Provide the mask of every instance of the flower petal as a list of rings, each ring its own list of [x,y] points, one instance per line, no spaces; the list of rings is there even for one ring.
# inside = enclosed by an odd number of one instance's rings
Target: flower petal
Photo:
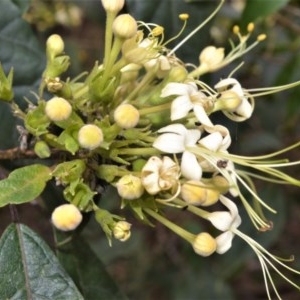
[[[197,129],[189,129],[186,134],[184,143],[186,147],[191,146],[195,146],[199,139],[200,139],[201,135],[201,131]]]
[[[193,105],[188,96],[180,96],[173,100],[171,107],[171,120],[175,120],[180,119],[186,116],[188,113],[193,107]]]
[[[202,170],[197,160],[195,155],[187,151],[185,151],[182,156],[181,163],[181,173],[185,178],[193,180],[200,180],[202,176]]]
[[[219,149],[222,144],[223,139],[221,134],[218,132],[213,132],[200,140],[199,143],[202,146],[214,152],[215,152]]]
[[[206,218],[212,223],[213,226],[219,230],[224,231],[225,231],[229,230],[232,224],[233,220],[233,216],[227,211],[217,211],[209,214],[210,215]]]
[[[230,213],[232,217],[232,219],[235,219],[240,216],[239,215],[238,209],[236,205],[233,201],[226,197],[222,195],[220,195],[220,202],[229,209]],[[239,223],[238,227],[240,225]],[[236,226],[235,228],[237,228]]]
[[[242,103],[237,107],[236,112],[238,115],[243,117],[247,119],[251,117],[253,111],[253,107],[252,106],[249,102],[246,97],[243,97]]]
[[[217,247],[216,252],[219,254],[223,254],[229,250],[231,248],[232,242],[234,235],[232,232],[228,231],[225,232],[215,238],[215,239],[217,243]]]
[[[163,89],[160,96],[163,97],[167,97],[171,95],[184,95],[188,96],[189,91],[190,93],[191,87],[195,88],[192,90],[196,90],[196,86],[194,85],[193,87],[191,84],[177,83],[168,83]]]
[[[196,117],[200,123],[206,126],[213,127],[213,124],[209,118],[207,114],[202,105],[198,104],[195,104],[193,110]]]
[[[172,133],[166,133],[161,135],[154,141],[153,146],[155,148],[163,152],[170,153],[181,153],[185,150],[184,141],[184,136],[178,134]]]
[[[186,135],[188,130],[186,129],[184,125],[177,123],[176,124],[172,124],[164,127],[158,130],[158,133],[173,133],[178,134],[184,136]]]

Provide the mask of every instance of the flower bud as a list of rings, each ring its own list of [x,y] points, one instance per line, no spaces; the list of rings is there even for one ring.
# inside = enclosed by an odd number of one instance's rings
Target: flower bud
[[[239,107],[242,102],[242,99],[236,92],[229,90],[222,92],[219,97],[215,103],[214,111],[221,110],[229,111],[233,112]]]
[[[129,239],[131,235],[131,230],[130,232],[131,224],[125,221],[118,221],[113,229],[113,234],[115,238],[123,242]]]
[[[172,67],[168,75],[168,78],[169,82],[184,82],[187,77],[188,73],[186,69],[182,66],[178,66],[180,65]]]
[[[224,57],[224,48],[217,48],[213,46],[209,46],[205,48],[204,48],[200,54],[199,59],[201,65],[205,65],[206,66],[208,70],[212,70],[213,68],[217,66],[223,61]]]
[[[121,105],[117,107],[114,113],[114,119],[117,125],[121,127],[122,128],[127,129],[135,127],[138,124],[140,115],[139,116],[139,112],[133,105],[129,104],[121,104]]]
[[[116,185],[117,189],[118,192],[121,197],[128,200],[132,200],[140,198],[144,192],[144,187],[143,187],[141,179],[138,177],[137,177],[130,174],[124,176],[118,181]]]
[[[47,39],[46,44],[47,53],[51,59],[61,54],[64,50],[64,42],[59,34],[53,34]]]
[[[114,13],[118,13],[124,6],[125,0],[101,0],[103,8],[104,8],[106,12]]]
[[[54,97],[48,101],[47,102],[45,108],[45,113],[51,121],[62,121],[68,119],[72,112],[72,107],[68,101],[63,98],[59,97]]]
[[[64,231],[70,231],[76,229],[81,222],[82,220],[82,215],[78,208],[75,205],[71,204],[63,204],[55,209],[52,214],[52,217],[51,217],[53,225],[58,229]]]
[[[92,150],[98,147],[103,141],[103,133],[101,129],[97,126],[92,124],[88,124],[81,127],[78,133],[78,141],[81,147],[87,149]]]
[[[211,205],[215,204],[218,200],[220,195],[220,191],[217,189],[213,189],[213,187],[212,186],[206,187],[202,182],[198,181],[190,180],[183,184],[181,188],[181,195],[183,199],[183,200],[192,205],[210,206]]]
[[[204,257],[210,256],[212,254],[216,251],[217,245],[216,241],[209,233],[203,232],[196,236],[194,241],[192,245],[194,250],[196,253],[196,254],[200,255]]]
[[[114,21],[112,27],[113,32],[116,37],[123,39],[129,39],[135,36],[137,32],[137,25],[136,21],[133,17],[128,14],[122,14],[117,17]]]
[[[50,157],[51,153],[50,149],[46,142],[42,141],[37,141],[34,147],[34,151],[39,158],[46,158]]]

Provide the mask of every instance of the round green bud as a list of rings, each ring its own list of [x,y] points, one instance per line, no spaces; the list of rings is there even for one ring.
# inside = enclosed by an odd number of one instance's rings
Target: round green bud
[[[42,141],[37,141],[34,147],[34,151],[39,158],[46,158],[50,157],[51,153],[50,149],[46,142]]]

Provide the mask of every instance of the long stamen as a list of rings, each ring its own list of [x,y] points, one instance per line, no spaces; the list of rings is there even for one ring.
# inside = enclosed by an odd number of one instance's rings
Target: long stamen
[[[168,53],[168,56],[170,56],[176,52],[182,45],[194,35],[205,25],[214,17],[224,4],[225,0],[221,0],[218,6],[217,7],[209,17],[197,27],[189,34],[178,44]]]

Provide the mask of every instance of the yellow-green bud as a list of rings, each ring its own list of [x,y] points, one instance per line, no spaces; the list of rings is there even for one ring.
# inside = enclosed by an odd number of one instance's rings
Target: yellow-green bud
[[[222,92],[219,97],[215,103],[214,107],[214,111],[223,110],[232,112],[236,110],[240,105],[242,102],[242,97],[239,96],[236,92],[229,90]]]
[[[37,141],[34,147],[34,151],[39,158],[46,158],[50,157],[51,153],[50,149],[46,142],[42,141]]]
[[[50,56],[48,57],[53,59],[53,58],[61,54],[64,50],[64,42],[59,34],[53,34],[47,39],[46,44],[47,54]]]
[[[118,193],[121,197],[128,200],[132,200],[140,198],[144,192],[144,187],[143,187],[141,179],[138,177],[129,174],[124,176],[118,181],[116,185]]]
[[[195,238],[192,245],[195,252],[195,253],[204,257],[210,256],[212,254],[216,251],[217,245],[216,241],[210,234],[206,232],[201,232],[203,233],[198,234]]]
[[[130,227],[131,229],[131,224],[125,221],[118,221],[113,229],[113,234],[115,238],[123,242],[128,240],[130,238],[131,234]]]
[[[125,0],[101,0],[103,8],[108,12],[114,13],[118,13],[124,6]]]
[[[121,105],[117,107],[114,113],[114,119],[117,125],[125,129],[133,128],[138,124],[140,115],[139,112],[133,105],[129,104],[121,104]]]
[[[81,147],[87,149],[92,150],[98,147],[103,141],[103,133],[101,129],[97,126],[92,124],[88,124],[81,127],[78,133],[78,141]]]
[[[112,27],[113,32],[115,36],[120,38],[123,39],[129,39],[135,36],[137,32],[137,23],[135,19],[133,17],[128,14],[122,14],[117,17],[114,21]]]
[[[64,231],[70,231],[76,229],[81,222],[82,220],[82,215],[78,208],[75,205],[71,204],[63,204],[55,209],[52,214],[52,217],[51,217],[53,225],[58,229]]]
[[[190,180],[183,184],[181,188],[181,195],[184,201],[185,201],[190,204],[194,205],[209,206],[215,204],[218,200],[220,195],[220,191],[217,189],[213,189],[213,187],[207,187],[202,183],[198,181]]]
[[[187,72],[186,68],[185,68],[181,66],[175,66],[173,67],[172,67],[168,75],[169,82],[184,82],[187,77],[188,72]]]
[[[63,98],[59,97],[54,97],[48,101],[47,102],[45,108],[45,113],[51,121],[61,121],[65,120],[71,115],[72,111],[72,107],[68,101]]]

